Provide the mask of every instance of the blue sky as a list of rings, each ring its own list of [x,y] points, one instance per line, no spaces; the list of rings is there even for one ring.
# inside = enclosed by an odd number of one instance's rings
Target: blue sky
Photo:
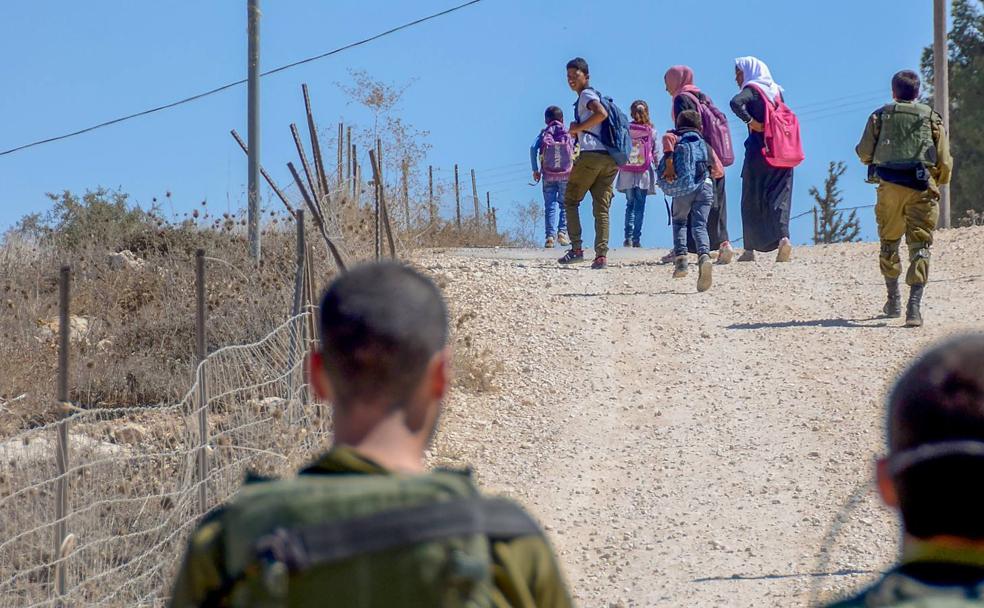
[[[489,191],[507,222],[516,204],[540,198],[539,189],[528,186],[528,147],[542,124],[542,109],[552,103],[569,110],[574,96],[566,85],[564,65],[572,56],[584,56],[591,66],[593,84],[625,108],[635,97],[649,101],[658,128],[669,127],[669,101],[661,80],[666,67],[680,62],[693,66],[699,85],[724,109],[734,92],[733,57],[753,53],[768,62],[794,108],[800,108],[807,159],[796,175],[793,214],[810,209],[809,186],[821,185],[829,160],[846,160],[850,167],[843,184],[847,205],[870,204],[875,197],[852,153],[868,113],[889,97],[889,77],[900,68],[917,68],[922,47],[932,40],[932,3],[891,0],[804,2],[757,0],[704,0],[700,12],[685,3],[656,0],[617,5],[623,17],[596,2],[548,0],[484,0],[477,5],[358,48],[262,79],[262,163],[283,186],[290,182],[285,162],[295,159],[288,123],[304,123],[299,83],[309,83],[318,120],[328,130],[340,119],[367,122],[369,116],[348,102],[335,83],[347,80],[347,69],[362,69],[381,80],[398,82],[416,79],[399,108],[401,118],[430,133],[431,157],[441,179],[450,178],[453,163],[478,170],[479,192]],[[0,150],[182,98],[246,76],[246,14],[244,1],[102,2],[3,2],[0,6],[4,93],[0,98]],[[242,86],[193,103],[70,139],[0,157],[0,230],[27,213],[49,208],[46,192],[104,187],[121,188],[142,205],[170,190],[175,211],[187,210],[204,200],[219,211],[245,206],[246,159],[227,132],[234,127],[245,135],[246,89]],[[337,2],[289,0],[263,0],[261,68],[266,69],[326,51],[459,3],[455,0]],[[643,239],[647,246],[670,244],[662,198],[651,197]],[[740,162],[728,170],[731,236],[740,237]],[[613,204],[613,244],[620,243],[625,199],[619,194]],[[812,234],[809,217],[793,222],[793,241],[803,244]],[[875,239],[872,210],[863,210],[863,238]],[[581,215],[588,220],[591,204],[584,204]]]

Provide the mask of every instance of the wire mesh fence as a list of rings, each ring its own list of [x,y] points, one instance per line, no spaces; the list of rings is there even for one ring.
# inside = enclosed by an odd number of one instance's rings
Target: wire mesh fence
[[[182,401],[167,406],[77,410],[65,403],[68,415],[61,421],[21,432],[0,442],[0,607],[81,606],[163,606],[187,536],[203,513],[234,495],[248,471],[266,475],[286,475],[324,446],[331,430],[327,410],[309,401],[303,371],[311,312],[306,311],[281,325],[255,344],[226,347],[209,355],[198,367],[195,382]],[[56,488],[63,479],[68,485],[68,508],[63,519],[65,536],[57,539]],[[62,425],[67,425],[69,450],[65,475],[59,475],[56,460],[57,436]],[[198,458],[204,453],[207,474],[202,477]]]

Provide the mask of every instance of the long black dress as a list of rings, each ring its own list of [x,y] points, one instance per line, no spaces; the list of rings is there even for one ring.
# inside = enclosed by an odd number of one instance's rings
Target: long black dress
[[[789,237],[789,223],[793,185],[793,169],[775,168],[767,164],[762,154],[763,134],[750,131],[745,143],[745,155],[742,173],[743,182],[741,207],[743,230],[743,245],[745,249],[765,252],[776,250],[781,239]],[[747,87],[731,100],[731,108],[738,118],[747,123],[753,118],[759,122],[765,122],[766,101],[756,89]]]
[[[727,223],[727,205],[725,176],[714,180],[715,192],[714,200],[708,218],[707,226],[711,250],[718,250],[721,244],[730,240]],[[681,112],[688,110],[700,111],[692,97],[688,95],[680,94],[673,98],[673,117],[677,116]],[[697,253],[696,244],[688,222],[687,236],[688,240],[688,250],[692,253]]]

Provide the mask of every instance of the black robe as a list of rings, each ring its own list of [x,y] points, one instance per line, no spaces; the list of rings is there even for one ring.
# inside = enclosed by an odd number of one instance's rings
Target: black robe
[[[742,198],[741,205],[744,248],[757,251],[772,251],[778,248],[780,240],[789,237],[789,224],[793,184],[793,169],[776,168],[769,165],[762,154],[763,142],[762,134],[749,131],[749,135],[745,142],[745,156],[742,171]],[[731,108],[740,120],[747,123],[752,117],[759,122],[765,122],[766,101],[755,88],[745,87],[731,102]]]

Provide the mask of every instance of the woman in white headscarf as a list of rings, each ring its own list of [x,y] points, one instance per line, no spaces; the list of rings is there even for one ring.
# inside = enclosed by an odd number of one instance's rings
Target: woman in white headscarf
[[[756,251],[777,251],[777,262],[789,261],[792,251],[789,235],[789,222],[793,182],[793,169],[776,168],[769,165],[762,154],[763,142],[763,125],[766,115],[766,103],[775,104],[783,95],[783,89],[774,81],[767,65],[756,57],[742,57],[735,60],[736,82],[742,91],[730,101],[732,110],[738,118],[747,124],[749,133],[745,143],[745,156],[742,174],[743,185],[741,206],[742,214],[744,252],[738,261],[754,261]]]

